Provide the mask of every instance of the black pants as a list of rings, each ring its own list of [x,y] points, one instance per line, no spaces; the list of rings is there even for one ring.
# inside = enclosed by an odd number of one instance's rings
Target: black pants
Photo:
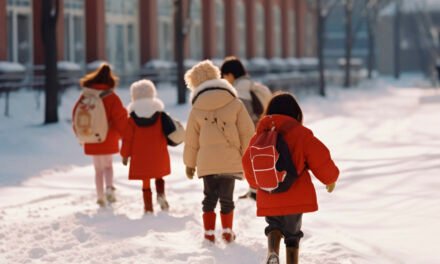
[[[223,214],[227,214],[231,212],[235,208],[233,199],[233,195],[235,184],[235,179],[229,176],[215,175],[203,176],[204,188],[204,199],[202,203],[203,205],[203,212],[210,212],[214,211],[218,201],[220,200],[221,212]]]
[[[288,248],[289,247],[299,248],[299,241],[303,236],[303,232],[301,231],[302,221],[302,214],[291,214],[293,215],[279,216],[272,216],[264,217],[268,225],[265,229],[265,234],[267,234],[274,230],[279,230],[283,234],[284,238],[284,242]]]

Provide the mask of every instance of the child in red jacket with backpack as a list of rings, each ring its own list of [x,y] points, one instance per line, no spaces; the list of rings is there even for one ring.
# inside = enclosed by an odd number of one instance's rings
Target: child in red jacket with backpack
[[[127,128],[123,138],[123,142],[121,150],[121,155],[123,158],[123,164],[127,165],[130,158],[129,180],[143,180],[142,188],[145,213],[153,213],[152,194],[150,183],[151,178],[155,180],[155,184],[157,196],[157,200],[162,210],[168,210],[169,206],[165,194],[165,180],[162,178],[170,174],[170,159],[167,145],[178,145],[170,142],[169,135],[179,129],[174,120],[164,112],[164,104],[157,96],[155,85],[150,80],[140,80],[132,84],[130,88],[132,102],[128,105],[129,118]],[[180,141],[183,141],[184,135],[183,132],[180,136]]]
[[[81,144],[83,144],[85,154],[92,156],[95,170],[95,180],[97,196],[97,202],[101,207],[105,206],[107,202],[111,203],[116,201],[114,193],[112,155],[119,152],[119,142],[120,136],[125,130],[127,119],[127,113],[118,95],[114,92],[118,79],[111,71],[109,65],[103,64],[95,71],[87,75],[79,81],[82,88],[82,93],[73,110],[73,128],[75,133]],[[104,182],[106,192],[104,195]]]
[[[328,192],[332,192],[339,174],[339,170],[331,159],[330,153],[326,146],[313,135],[312,131],[302,125],[303,117],[302,110],[293,96],[287,92],[274,96],[270,101],[265,114],[258,124],[256,131],[242,159],[245,176],[251,187],[257,188],[257,216],[264,216],[268,225],[264,231],[268,239],[268,254],[267,263],[279,263],[279,244],[283,236],[286,247],[287,263],[298,263],[298,254],[299,242],[303,235],[301,229],[303,213],[317,211],[318,207],[315,189],[312,183],[309,169],[327,188]],[[288,165],[283,173],[287,173],[277,186],[281,187],[289,179],[294,179],[286,190],[278,192],[261,186],[268,179],[258,177],[268,171],[264,166],[270,166],[270,159],[265,159],[264,155],[257,157],[253,152],[262,151],[258,144],[271,131],[276,131],[287,147],[286,153],[282,153],[279,139],[276,140],[276,150],[281,152],[275,161],[276,165],[271,168],[278,171],[280,166],[279,161],[288,156]],[[293,174],[287,167],[294,168]]]

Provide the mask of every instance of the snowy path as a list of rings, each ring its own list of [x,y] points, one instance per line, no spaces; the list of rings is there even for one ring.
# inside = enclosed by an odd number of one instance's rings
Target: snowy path
[[[30,123],[38,124],[41,113],[37,111],[28,117],[19,116],[12,119],[0,118],[0,190],[0,263],[249,263],[262,263],[265,258],[266,242],[263,232],[265,220],[255,217],[254,204],[250,201],[239,201],[236,205],[235,229],[238,236],[236,243],[227,246],[220,242],[213,246],[202,244],[201,208],[202,185],[200,180],[186,181],[181,160],[182,147],[172,149],[173,175],[167,178],[167,193],[171,207],[170,213],[161,212],[156,204],[156,215],[143,215],[139,183],[126,181],[127,169],[120,164],[119,157],[114,160],[119,201],[112,208],[96,209],[92,169],[86,158],[81,157],[80,150],[69,131],[69,124],[65,123],[50,127],[30,126],[28,120],[39,120]],[[440,205],[440,118],[440,102],[419,103],[420,97],[430,95],[432,91],[414,88],[386,88],[379,84],[380,88],[356,89],[348,91],[332,90],[327,100],[314,97],[301,99],[307,124],[330,148],[342,174],[334,193],[326,194],[324,186],[316,182],[320,207],[320,212],[305,215],[303,223],[304,238],[301,245],[301,263],[440,263],[438,248]],[[19,93],[11,103],[17,114],[18,100],[27,100],[32,109],[32,98],[26,93]],[[171,112],[183,119],[189,107],[170,107]],[[75,96],[68,94],[62,113],[66,117]],[[247,186],[244,182],[237,182],[236,194],[243,192]],[[122,97],[127,101],[127,91],[121,90]],[[170,97],[168,92],[161,95]]]

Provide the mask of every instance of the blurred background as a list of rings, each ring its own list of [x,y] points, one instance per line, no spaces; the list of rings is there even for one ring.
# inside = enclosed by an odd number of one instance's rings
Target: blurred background
[[[234,55],[241,58],[252,76],[274,89],[315,92],[325,96],[325,88],[327,84],[349,87],[357,84],[363,79],[386,75],[398,78],[404,73],[422,73],[435,85],[437,80],[436,67],[439,39],[440,17],[440,1],[430,0],[185,0],[0,0],[0,96],[22,88],[59,92],[77,83],[80,76],[96,68],[104,61],[108,61],[121,79],[121,85],[127,85],[138,78],[149,78],[158,83],[176,83],[179,90],[177,101],[183,104],[186,100],[182,75],[184,71],[201,59],[212,59],[218,66],[226,56]],[[56,76],[52,82],[44,76]]]

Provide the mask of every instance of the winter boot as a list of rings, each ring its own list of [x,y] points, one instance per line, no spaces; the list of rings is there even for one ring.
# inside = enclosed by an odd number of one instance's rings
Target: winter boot
[[[215,228],[216,216],[215,212],[204,212],[203,215],[203,220],[205,232],[204,238],[209,241],[213,243],[215,242]]]
[[[101,208],[106,206],[106,202],[104,198],[98,198],[97,201],[97,203]]]
[[[151,189],[144,189],[142,190],[143,192],[144,208],[144,212],[147,213],[153,213],[152,196],[152,194]]]
[[[162,210],[167,211],[168,211],[169,207],[169,205],[166,199],[165,192],[165,183],[163,179],[161,178],[155,180],[155,183],[157,195],[157,201],[159,204]]]
[[[111,203],[116,202],[115,193],[115,189],[116,191],[115,187],[112,186],[108,186],[106,189],[106,198],[109,203]]]
[[[235,239],[235,235],[233,231],[232,232],[233,220],[233,211],[231,211],[231,212],[227,214],[222,214],[221,212],[221,220],[223,229],[222,233],[222,237],[225,242],[230,243],[234,241]]]
[[[280,263],[279,258],[279,251],[280,243],[282,236],[281,232],[278,230],[274,230],[270,232],[269,232],[267,236],[268,240],[268,255],[266,263],[269,264],[278,264]]]
[[[286,263],[289,264],[298,264],[299,258],[299,250],[298,248],[290,247],[286,247]]]

